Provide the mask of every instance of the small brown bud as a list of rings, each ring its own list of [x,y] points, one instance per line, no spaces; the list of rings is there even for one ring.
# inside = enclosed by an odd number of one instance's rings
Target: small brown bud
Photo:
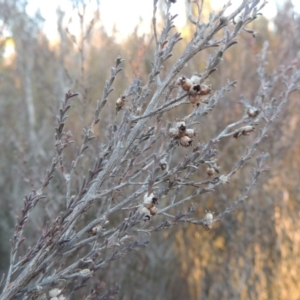
[[[254,107],[250,107],[247,112],[248,116],[252,118],[254,118],[258,116],[259,112],[259,111],[258,109]]]
[[[188,147],[191,146],[192,142],[192,139],[191,138],[187,136],[184,136],[180,138],[180,145],[184,147]]]
[[[156,208],[155,206],[151,208],[150,211],[151,216],[152,216],[156,215],[158,211],[157,206]]]
[[[211,167],[208,167],[207,169],[207,173],[209,177],[213,176],[215,173],[215,169]]]
[[[116,104],[116,110],[119,111],[125,104],[126,98],[127,97],[123,95],[122,97],[121,95],[121,97],[117,99]]]
[[[189,79],[183,76],[182,76],[178,78],[177,82],[181,87],[184,91],[189,91],[192,85],[192,81]]]
[[[200,94],[202,96],[207,95],[211,93],[211,87],[206,85],[201,85],[201,89]]]
[[[201,100],[201,96],[198,94],[194,94],[196,95],[189,95],[189,100],[191,103],[192,104],[198,106],[200,105]]]

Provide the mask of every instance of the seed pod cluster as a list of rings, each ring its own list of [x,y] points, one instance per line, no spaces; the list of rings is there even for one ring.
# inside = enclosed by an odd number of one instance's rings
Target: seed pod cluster
[[[149,196],[147,192],[144,196],[143,202],[138,209],[138,213],[143,216],[143,220],[145,221],[149,221],[151,218],[153,216],[157,214],[158,210],[156,206],[154,206],[158,204],[158,199],[152,192]]]
[[[201,96],[203,96],[207,95],[211,93],[211,87],[207,85],[203,84],[204,85],[200,85],[201,77],[198,75],[193,75],[190,79],[183,76],[179,77],[176,84],[180,85],[183,90],[189,93],[189,101],[194,105],[195,105],[199,106],[201,101]]]
[[[181,146],[186,147],[191,146],[193,140],[192,139],[196,134],[194,130],[195,129],[187,129],[186,125],[184,121],[177,121],[174,128],[170,128],[169,133],[170,137],[171,137],[177,140]]]

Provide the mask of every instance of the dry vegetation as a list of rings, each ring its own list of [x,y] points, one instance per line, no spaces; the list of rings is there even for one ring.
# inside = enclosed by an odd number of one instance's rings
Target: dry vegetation
[[[176,1],[154,1],[152,33],[141,37],[136,32],[120,43],[105,33],[98,10],[91,21],[86,15],[86,3],[82,0],[74,4],[74,15],[78,15],[80,33],[72,33],[65,12],[57,10],[60,41],[53,47],[43,32],[40,16],[28,17],[22,0],[0,1],[1,37],[0,85],[1,203],[0,235],[1,300],[16,299],[216,299],[299,300],[298,275],[300,271],[299,198],[299,130],[300,126],[299,77],[300,19],[288,0],[271,23],[259,13],[266,3],[258,0],[244,0],[232,14],[225,13],[229,5],[214,13],[205,1],[187,1],[187,25],[182,33],[173,25],[177,17],[170,14],[170,8]],[[13,41],[16,54],[8,58],[3,54],[8,41]]]

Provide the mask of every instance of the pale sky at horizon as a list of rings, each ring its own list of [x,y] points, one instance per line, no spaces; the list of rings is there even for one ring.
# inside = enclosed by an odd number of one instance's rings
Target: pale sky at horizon
[[[143,24],[141,24],[139,30],[142,32],[147,32],[151,27],[151,21],[153,9],[153,0],[100,0],[100,8],[101,20],[108,33],[110,33],[114,25],[121,38],[130,34],[141,19],[143,20]],[[64,11],[69,12],[68,17],[71,17],[74,12],[69,1],[65,0],[52,0],[50,1],[28,0],[27,12],[33,16],[38,9],[45,20],[44,25],[44,30],[50,40],[55,39],[57,35],[56,30],[56,9],[58,6]],[[184,9],[185,1],[181,0],[177,0],[177,2],[172,5],[172,13],[180,15],[176,19],[176,25],[182,27],[185,22],[185,18],[184,14],[180,13]],[[282,4],[285,0],[271,0],[266,6],[263,11],[264,16],[271,18],[276,15],[276,3]],[[228,1],[226,0],[211,0],[212,8],[217,9]],[[296,10],[300,12],[300,0],[293,0]],[[242,0],[232,0],[233,8],[239,4]],[[92,13],[93,9],[90,10]]]

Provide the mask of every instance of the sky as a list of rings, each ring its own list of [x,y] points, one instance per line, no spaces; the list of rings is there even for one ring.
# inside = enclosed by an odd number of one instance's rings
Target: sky
[[[115,28],[120,39],[124,38],[132,32],[136,25],[140,22],[139,29],[140,33],[147,32],[151,27],[151,21],[153,9],[153,0],[99,0],[100,4],[100,12],[102,22],[108,33],[112,32],[113,28]],[[27,12],[31,15],[34,15],[38,8],[45,21],[44,24],[44,30],[49,38],[54,40],[57,36],[56,29],[56,8],[60,7],[63,11],[68,12],[68,17],[77,16],[72,7],[69,0],[28,0]],[[179,0],[174,4],[172,6],[172,14],[176,14],[180,15],[176,19],[175,25],[179,27],[184,26],[185,20],[185,16],[181,12],[184,10],[185,0]],[[276,15],[276,3],[281,4],[285,1],[283,0],[270,0],[263,11],[264,17],[271,18]],[[211,0],[211,4],[214,9],[217,9],[225,4],[228,0]],[[300,12],[300,0],[293,0],[296,10]],[[242,0],[232,0],[232,8],[236,7]],[[96,1],[91,0],[90,18],[92,18],[92,12]]]

